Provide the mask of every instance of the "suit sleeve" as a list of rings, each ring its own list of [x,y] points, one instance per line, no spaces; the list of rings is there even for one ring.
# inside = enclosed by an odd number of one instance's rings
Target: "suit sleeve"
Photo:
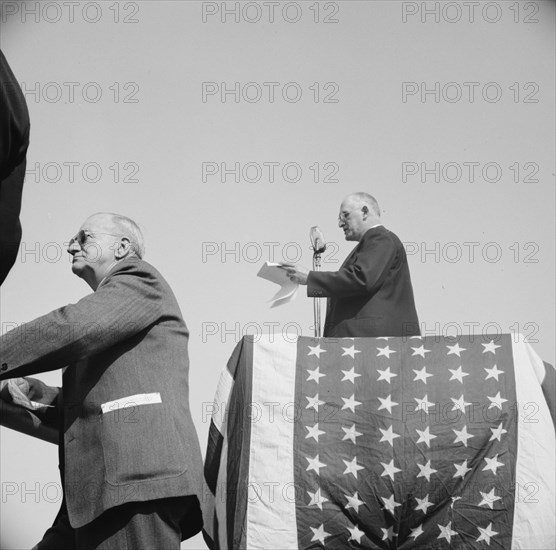
[[[335,272],[324,272],[310,271],[308,278],[307,295],[311,297],[344,297],[373,294],[380,288],[387,276],[390,269],[396,258],[396,247],[390,238],[382,233],[378,233],[364,239],[353,263]]]
[[[25,175],[26,164],[25,160],[19,165],[18,165],[8,177],[0,182],[0,285],[3,283],[16,261],[22,234],[22,230],[20,220],[20,214],[24,179]]]
[[[0,355],[0,379],[10,378],[54,370],[74,363],[86,357],[97,354],[135,335],[157,321],[161,310],[161,287],[154,274],[135,262],[115,272],[93,293],[85,297],[75,304],[68,305],[10,331],[1,338]]]

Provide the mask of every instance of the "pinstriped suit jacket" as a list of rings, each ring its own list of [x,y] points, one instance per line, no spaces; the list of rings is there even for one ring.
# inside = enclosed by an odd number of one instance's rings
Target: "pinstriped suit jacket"
[[[202,481],[202,460],[198,440],[189,409],[188,361],[188,332],[172,290],[157,270],[144,261],[132,257],[117,264],[96,290],[76,303],[58,309],[4,335],[0,347],[0,380],[63,368],[63,397],[58,407],[63,416],[62,461],[64,488],[71,525],[76,528],[89,523],[107,509],[131,501],[143,501],[176,496],[197,495],[201,503]],[[194,529],[200,531],[202,521]]]

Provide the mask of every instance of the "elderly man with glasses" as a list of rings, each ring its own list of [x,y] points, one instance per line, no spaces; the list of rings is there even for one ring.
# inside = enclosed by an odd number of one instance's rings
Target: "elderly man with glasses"
[[[404,246],[397,236],[382,225],[378,203],[374,197],[363,191],[346,196],[340,207],[338,225],[344,232],[346,241],[358,241],[356,246],[337,272],[308,271],[295,266],[288,266],[288,273],[291,280],[307,286],[307,295],[311,297],[328,297],[324,337],[375,337],[420,335],[420,333],[409,269]]]
[[[63,307],[9,332],[0,339],[0,380],[64,368],[62,389],[52,388],[33,378],[17,378],[16,385],[32,401],[52,406],[34,411],[46,423],[60,426],[60,464],[64,488],[64,501],[55,522],[37,546],[37,550],[92,549],[178,549],[181,541],[201,530],[202,458],[188,403],[188,331],[173,292],[158,271],[142,259],[144,248],[141,231],[131,219],[116,214],[100,213],[89,217],[69,245],[73,273],[85,280],[94,291],[76,303]]]

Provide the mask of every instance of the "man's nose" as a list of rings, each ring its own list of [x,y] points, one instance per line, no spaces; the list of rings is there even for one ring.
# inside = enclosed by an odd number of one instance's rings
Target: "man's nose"
[[[67,252],[72,255],[80,251],[80,247],[76,240],[75,239],[71,239],[69,243],[68,242]]]

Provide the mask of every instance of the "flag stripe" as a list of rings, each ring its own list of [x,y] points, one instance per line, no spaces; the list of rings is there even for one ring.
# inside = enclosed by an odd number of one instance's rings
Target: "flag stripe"
[[[556,369],[550,364],[546,362],[543,362],[545,370],[545,374],[544,379],[542,383],[542,390],[548,405],[552,419],[554,424],[556,424]]]
[[[213,409],[212,420],[219,432],[222,432],[222,427],[226,420],[229,398],[233,389],[234,381],[232,375],[227,368],[222,372],[215,396]]]
[[[220,377],[213,404],[211,421],[209,432],[204,474],[207,485],[213,496],[203,505],[205,522],[203,533],[208,546],[216,550],[228,548],[227,512],[228,500],[228,484],[235,489],[231,492],[235,495],[238,484],[238,479],[233,477],[228,481],[228,431],[229,411],[233,404],[234,378],[238,372],[238,367],[243,355],[248,344],[248,339],[243,339],[235,348],[227,364]],[[250,365],[244,364],[244,370],[249,369]],[[249,427],[245,427],[248,433]],[[229,536],[233,536],[232,530]],[[239,431],[243,433],[243,429]]]
[[[267,336],[263,336],[254,344],[253,357],[253,383],[252,398],[257,421],[252,421],[249,463],[249,480],[256,480],[250,488],[246,527],[248,548],[265,548],[297,549],[297,542],[295,508],[295,498],[288,498],[288,488],[292,486],[294,477],[293,446],[294,417],[289,409],[295,402],[295,371],[297,343],[282,341],[273,344]]]
[[[228,364],[228,370],[234,375],[234,385],[230,397],[227,414],[227,451],[226,472],[219,475],[219,478],[226,479],[226,492],[221,492],[226,504],[226,514],[221,521],[221,525],[226,524],[226,543],[221,545],[223,549],[246,549],[245,528],[247,504],[247,492],[249,476],[249,453],[252,424],[250,407],[252,399],[253,336],[245,336],[236,348]]]
[[[554,430],[546,430],[553,422],[540,385],[545,377],[545,368],[543,362],[521,336],[518,342],[512,341],[515,370],[516,393],[519,418],[515,483],[516,483],[515,511],[513,528],[512,549],[519,550],[553,550],[556,546],[556,538],[554,524],[556,513],[555,491],[556,481],[554,464],[555,448],[555,439]]]

